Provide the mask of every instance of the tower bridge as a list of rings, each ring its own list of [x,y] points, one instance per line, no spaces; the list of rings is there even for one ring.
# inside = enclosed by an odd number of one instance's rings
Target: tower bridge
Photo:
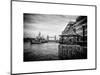
[[[58,42],[56,35],[55,36],[51,36],[47,35],[47,41],[50,42]],[[53,38],[53,40],[49,39],[52,38]]]

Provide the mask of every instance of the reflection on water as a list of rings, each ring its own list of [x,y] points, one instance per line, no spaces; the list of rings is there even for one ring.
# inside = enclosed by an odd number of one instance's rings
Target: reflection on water
[[[48,42],[50,43],[36,44],[32,44],[32,45],[28,43],[24,44],[24,61],[33,61],[46,60],[54,60],[58,59],[58,43],[52,42]]]

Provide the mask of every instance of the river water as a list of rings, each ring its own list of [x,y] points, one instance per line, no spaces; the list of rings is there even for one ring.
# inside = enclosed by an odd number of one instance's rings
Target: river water
[[[49,43],[37,44],[32,44],[28,43],[24,44],[24,61],[35,61],[48,60],[55,60],[59,59],[58,56],[58,47],[59,43],[53,42],[47,42]]]

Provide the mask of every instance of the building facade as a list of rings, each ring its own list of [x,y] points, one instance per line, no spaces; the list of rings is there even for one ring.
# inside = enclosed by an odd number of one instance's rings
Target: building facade
[[[77,16],[76,22],[69,22],[68,24],[60,36],[60,37],[59,44],[60,42],[59,49],[59,55],[61,59],[86,59],[87,57],[87,16],[79,16],[78,18]]]

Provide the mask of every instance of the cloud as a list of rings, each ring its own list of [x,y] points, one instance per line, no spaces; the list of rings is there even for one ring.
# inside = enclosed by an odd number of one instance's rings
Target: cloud
[[[40,32],[45,36],[50,35],[51,36],[56,35],[60,35],[61,33],[64,29],[70,20],[71,21],[75,21],[77,17],[77,16],[63,15],[56,15],[42,14],[31,14],[25,13],[24,16],[24,33],[26,34],[27,33],[26,37],[28,34],[28,37],[30,34],[31,38],[33,35],[33,38],[35,34],[36,35],[38,35],[39,31]],[[31,33],[34,33],[34,35],[33,34]]]

